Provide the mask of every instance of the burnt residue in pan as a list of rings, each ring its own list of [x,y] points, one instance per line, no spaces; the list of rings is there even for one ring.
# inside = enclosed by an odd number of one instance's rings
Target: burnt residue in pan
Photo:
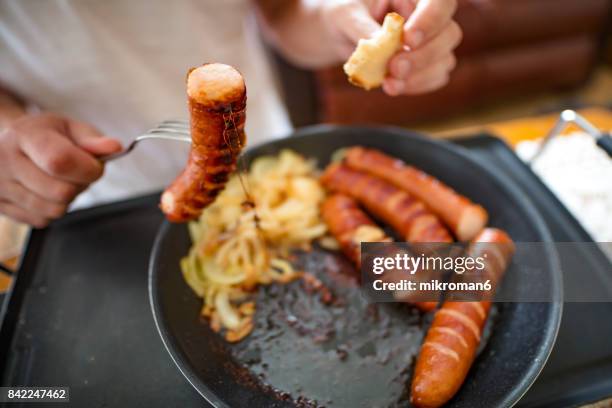
[[[402,304],[372,304],[361,293],[354,268],[340,256],[317,248],[307,253],[298,255],[294,264],[307,273],[304,278],[285,285],[273,285],[261,288],[257,295],[257,310],[254,330],[245,340],[231,347],[234,357],[262,381],[263,385],[278,390],[279,399],[294,401],[297,405],[351,407],[392,407],[404,400],[412,364],[421,343],[424,330],[421,316],[415,308]]]
[[[350,263],[340,255],[315,247],[311,252],[297,254],[294,265],[305,272],[304,278],[285,285],[273,285],[260,288],[257,294],[257,310],[254,330],[244,341],[230,346],[233,357],[246,369],[241,378],[248,377],[251,384],[274,394],[279,400],[292,402],[297,407],[401,407],[408,406],[410,383],[413,365],[425,333],[434,314],[423,315],[410,305],[395,303],[371,303],[361,292],[358,281],[358,273]],[[486,324],[478,354],[485,348],[499,311],[494,304]]]

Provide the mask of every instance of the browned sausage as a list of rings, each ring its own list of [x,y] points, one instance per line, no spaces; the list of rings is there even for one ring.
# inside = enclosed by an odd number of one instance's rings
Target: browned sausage
[[[328,190],[349,195],[357,200],[371,213],[392,227],[408,242],[452,242],[452,237],[436,216],[429,211],[422,202],[412,197],[406,192],[391,184],[375,176],[370,175],[364,172],[357,171],[340,164],[333,164],[328,166],[321,178],[321,182]]]
[[[434,319],[424,341],[416,363],[411,389],[411,401],[414,406],[421,408],[431,408],[440,407],[452,398],[463,383],[472,364],[481,338],[484,325],[487,319],[491,303],[490,301],[470,302],[456,302],[446,301],[434,315]],[[501,278],[514,252],[514,245],[506,233],[497,229],[487,228],[478,235],[468,249],[469,256],[481,256],[487,252],[485,268],[491,277]],[[495,245],[474,245],[479,242],[484,243],[492,243]]]
[[[345,254],[359,269],[361,264],[360,251],[360,244],[364,236],[364,232],[375,241],[388,241],[389,239],[378,225],[374,223],[364,211],[360,209],[356,201],[352,198],[348,196],[340,194],[335,194],[327,197],[322,206],[322,216],[331,233],[338,242],[342,250]]]
[[[376,242],[391,241],[391,238],[386,236],[384,232],[364,211],[360,209],[356,201],[352,198],[346,195],[340,194],[333,194],[326,199],[322,206],[322,216],[331,233],[339,243],[342,250],[349,259],[350,258],[359,270],[361,266],[360,242]],[[426,312],[433,310],[437,307],[437,302],[413,302],[417,307]]]
[[[423,202],[448,225],[460,241],[469,241],[485,227],[488,217],[486,210],[455,191],[434,177],[414,167],[407,165],[402,161],[389,156],[377,150],[360,147],[353,147],[347,151],[345,161],[348,166],[356,170],[365,171],[381,178],[404,190]]]
[[[419,201],[412,198],[409,194],[377,177],[363,172],[353,170],[343,165],[333,164],[328,166],[321,178],[322,183],[327,189],[349,195],[365,206],[367,210],[395,229],[406,241],[415,243],[438,242],[448,243],[452,242],[452,238],[446,229],[432,213]],[[428,302],[413,302],[417,307],[426,312],[433,310],[437,307],[438,302],[430,301]]]
[[[231,66],[215,63],[203,65],[190,71],[187,80],[187,88],[192,144],[187,166],[162,195],[160,207],[170,221],[183,222],[196,219],[204,208],[212,202],[224,187],[230,175],[235,169],[237,158],[245,143],[244,127],[246,102],[246,87],[242,75]]]

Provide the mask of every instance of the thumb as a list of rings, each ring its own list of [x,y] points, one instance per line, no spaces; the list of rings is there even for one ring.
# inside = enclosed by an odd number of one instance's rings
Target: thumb
[[[338,6],[333,14],[337,26],[349,40],[355,44],[361,39],[367,38],[371,38],[376,31],[380,29],[380,25],[371,14],[367,6],[362,1],[344,2]]]
[[[102,135],[97,129],[90,125],[82,122],[70,120],[68,124],[70,136],[75,144],[94,156],[100,156],[114,153],[120,151],[122,148],[121,144],[118,140]]]

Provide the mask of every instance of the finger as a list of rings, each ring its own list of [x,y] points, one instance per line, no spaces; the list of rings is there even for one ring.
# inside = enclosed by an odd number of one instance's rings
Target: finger
[[[376,31],[380,29],[380,25],[373,17],[364,3],[360,2],[348,2],[336,7],[333,13],[335,15],[336,23],[344,35],[355,44],[361,39],[366,38],[371,38]]]
[[[391,0],[374,0],[370,1],[369,8],[371,14],[376,21],[381,22],[389,10]]]
[[[462,37],[461,30],[456,22],[451,22],[441,33],[419,48],[413,51],[400,51],[390,60],[389,67],[389,74],[394,77],[400,79],[406,78],[411,71],[414,72],[424,69],[450,54],[460,42]]]
[[[0,193],[0,198],[7,202],[11,202],[23,209],[46,219],[55,219],[60,217],[66,212],[67,206],[64,204],[56,203],[47,201],[34,193],[28,190],[20,184],[14,181],[6,181],[2,183],[2,190]]]
[[[58,203],[70,203],[80,191],[83,187],[52,177],[39,168],[26,156],[22,155],[21,157],[17,158],[13,164],[17,181],[29,190],[34,192],[47,200]]]
[[[355,50],[355,44],[350,41],[347,39],[342,38],[337,41],[336,48],[338,53],[343,60],[348,60]]]
[[[412,73],[405,79],[399,79],[392,77],[387,77],[383,83],[383,90],[388,94],[393,96],[403,94],[418,94],[432,90],[442,86],[448,82],[449,76],[449,72],[456,66],[456,58],[452,54],[428,68],[417,72]]]
[[[49,220],[36,214],[32,214],[32,213],[13,204],[12,203],[0,200],[0,213],[5,215],[15,220],[32,226],[36,228],[42,228],[49,224]]]
[[[404,41],[410,48],[415,49],[417,48],[439,33],[443,28],[447,26],[455,12],[457,5],[457,0],[419,0],[414,11],[410,16],[405,26],[404,33]]]
[[[435,82],[438,83],[437,78],[448,78],[449,73],[456,65],[456,58],[451,54],[428,68],[414,73],[405,80],[404,92],[411,92],[412,90],[424,88],[423,84],[427,84]]]
[[[443,87],[449,82],[449,78],[448,74],[441,74],[440,76],[432,78],[415,85],[407,87],[405,81],[391,78],[387,80],[383,83],[383,89],[389,96],[410,95],[418,95],[431,92]]]
[[[122,148],[121,143],[115,139],[107,137],[100,133],[97,129],[90,125],[79,121],[69,120],[68,125],[69,135],[75,144],[95,156],[108,155],[120,151]]]
[[[392,9],[401,15],[405,18],[408,19],[415,9],[415,1],[411,0],[392,0]]]
[[[450,79],[448,73],[446,73],[419,83],[418,85],[411,86],[407,86],[404,91],[404,94],[409,95],[418,95],[432,92],[442,88],[447,85]]]
[[[20,138],[20,145],[22,152],[47,174],[65,181],[80,184],[88,184],[96,180],[102,175],[103,169],[102,164],[91,155],[76,145],[69,139],[60,134],[50,130],[38,133],[37,137],[28,137]]]
[[[405,85],[405,81],[401,79],[397,79],[392,77],[385,78],[383,82],[382,88],[385,93],[390,96],[397,96],[402,94],[404,90]]]

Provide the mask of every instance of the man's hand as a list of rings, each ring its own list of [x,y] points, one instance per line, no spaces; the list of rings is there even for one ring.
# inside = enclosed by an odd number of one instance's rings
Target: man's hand
[[[122,147],[118,141],[103,136],[95,129],[87,124],[48,114],[21,116],[0,132],[0,161],[2,168],[0,175],[0,212],[16,220],[27,223],[35,227],[42,227],[64,214],[70,202],[91,183],[99,178],[103,172],[103,166],[95,157],[120,151]]]
[[[404,28],[404,49],[399,52],[390,60],[388,69],[389,73],[383,84],[383,90],[390,95],[426,93],[440,88],[448,83],[450,71],[454,69],[456,61],[453,51],[461,41],[462,33],[457,23],[452,19],[457,6],[457,0],[335,0],[323,2],[323,17],[329,30],[335,38],[338,53],[343,59],[348,59],[360,38],[369,38],[380,27],[379,23],[387,12],[394,11],[405,17],[407,21]]]

